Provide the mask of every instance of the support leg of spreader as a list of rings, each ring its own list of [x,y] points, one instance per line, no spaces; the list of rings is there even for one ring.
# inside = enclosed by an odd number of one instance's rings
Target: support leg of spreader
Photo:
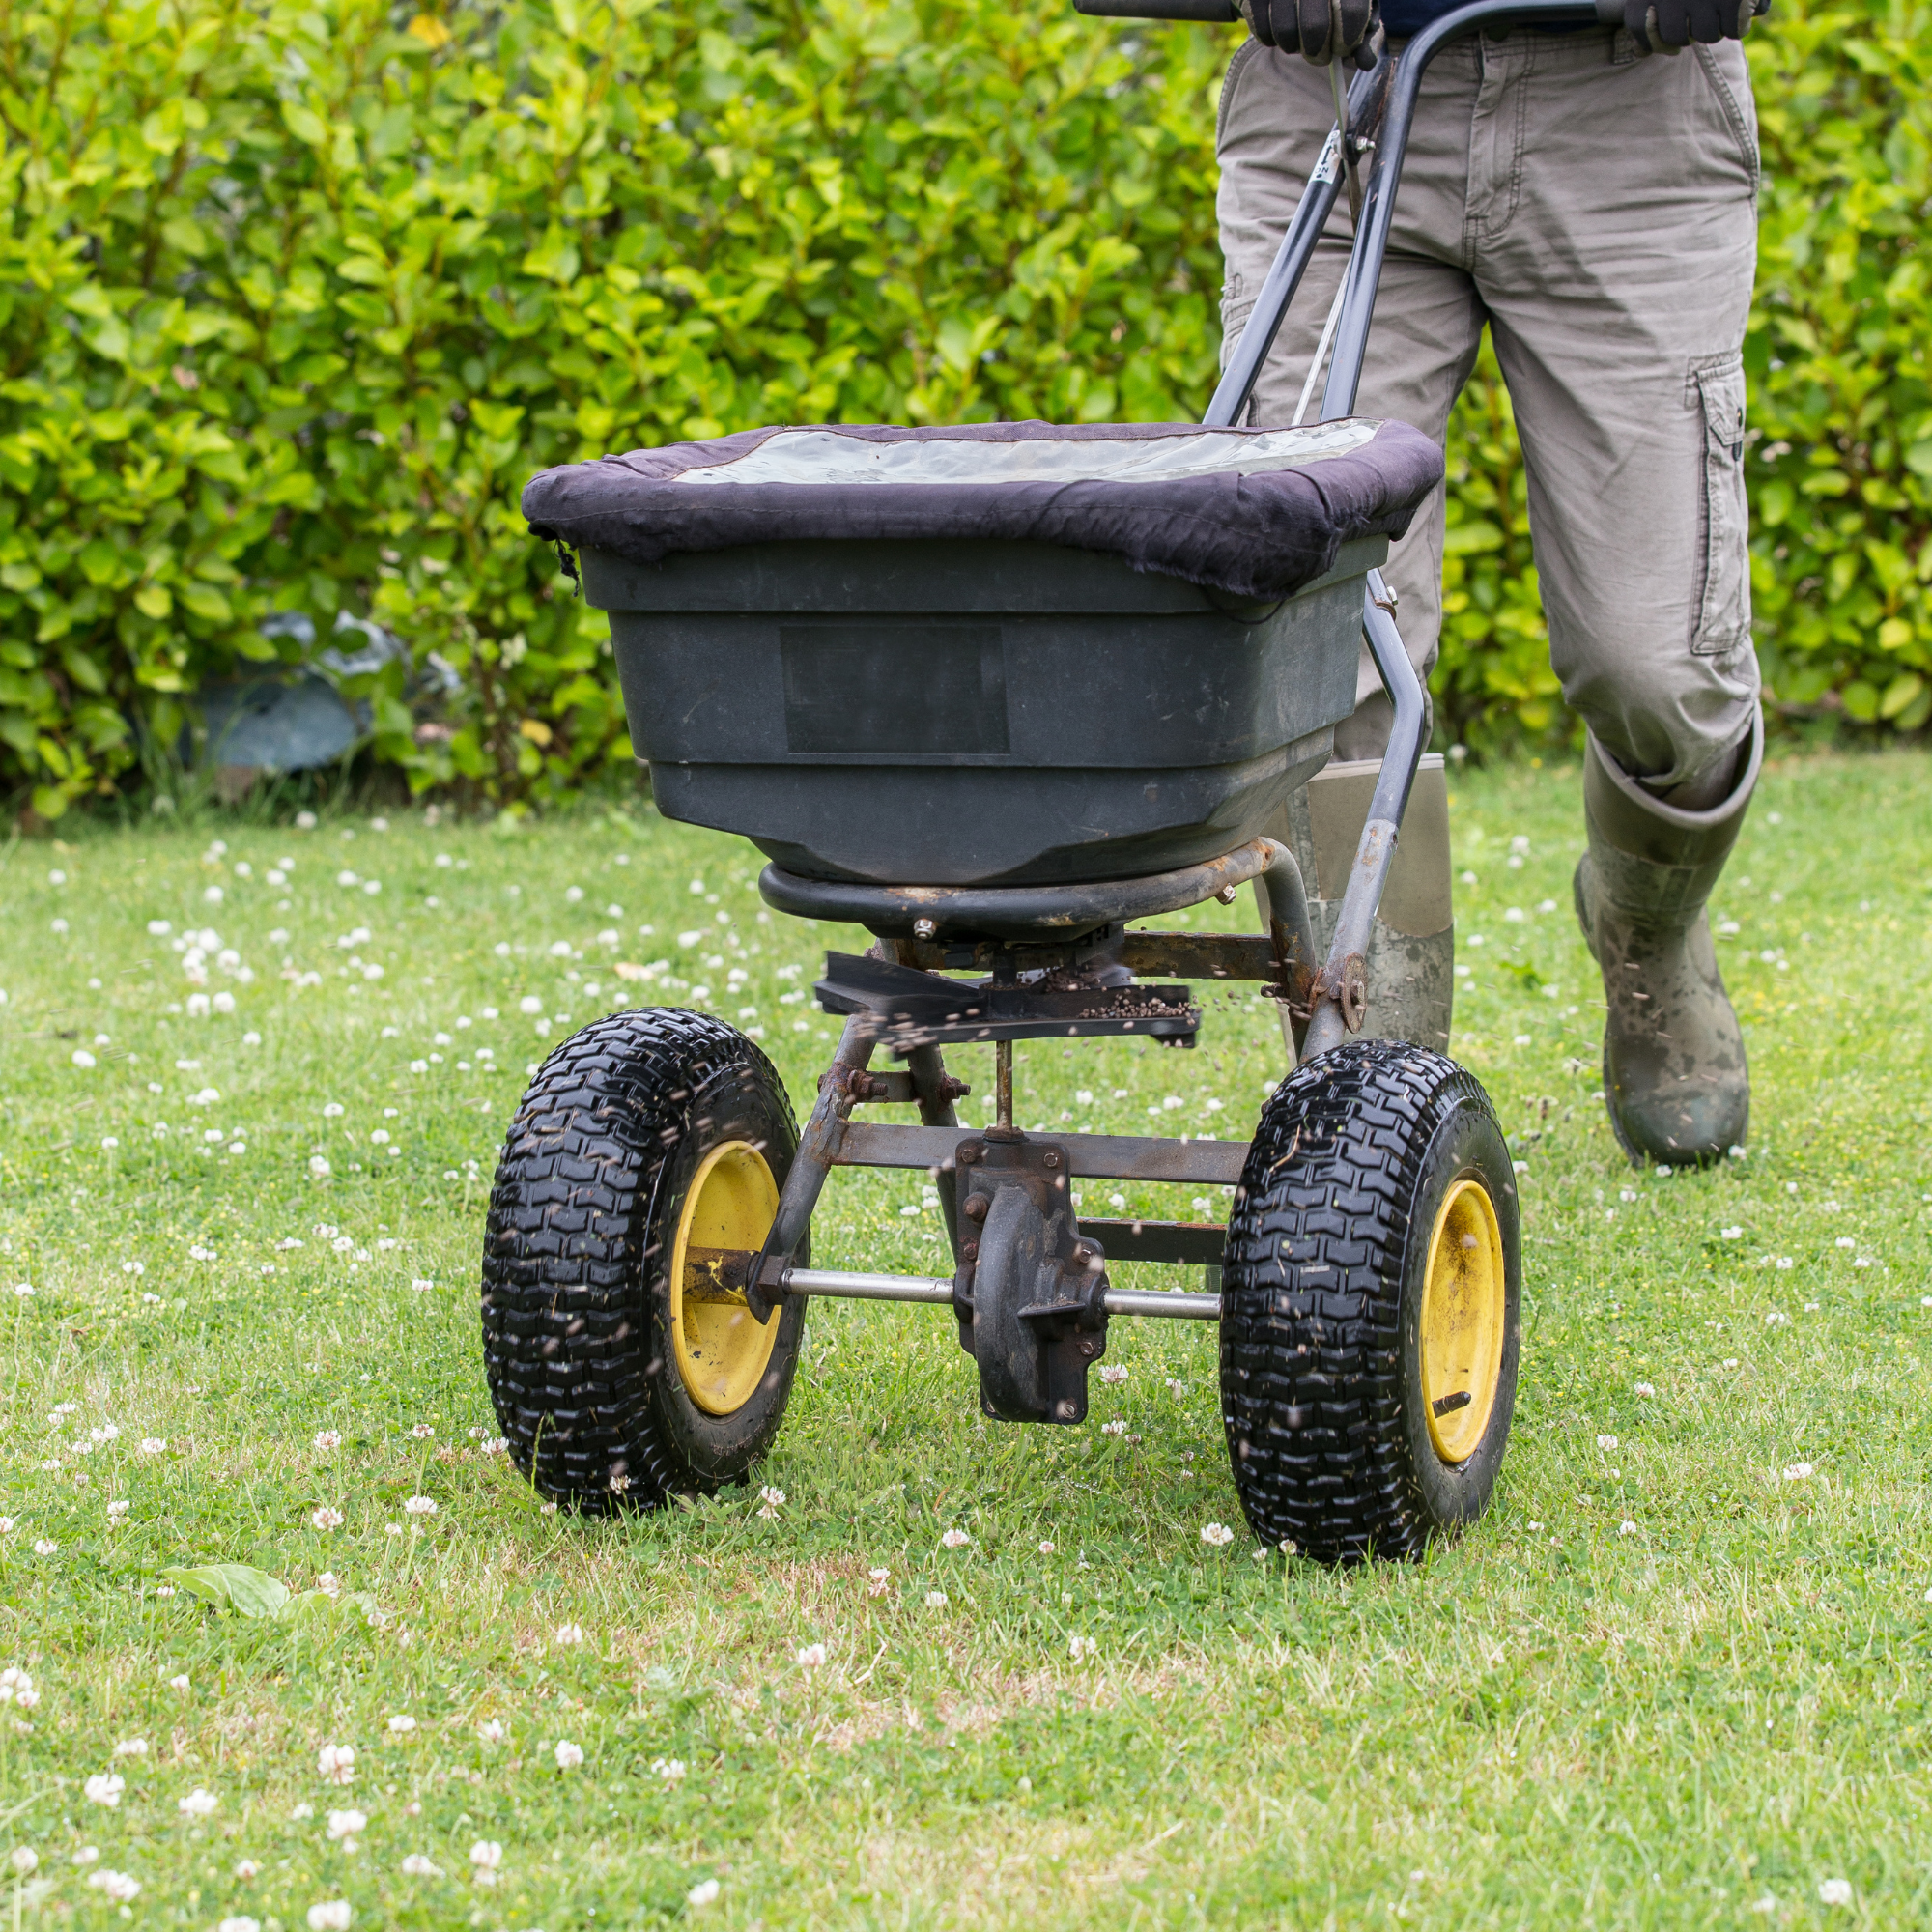
[[[1278,989],[1279,1016],[1290,1071],[1298,1064],[1306,1022],[1308,990],[1312,983],[1316,952],[1304,880],[1293,853],[1284,844],[1272,840],[1268,867],[1255,882],[1258,906],[1277,962],[1289,963],[1289,984]]]
[[[788,1266],[807,1232],[857,1097],[853,1091],[853,1075],[866,1073],[876,1043],[869,1015],[848,1017],[831,1066],[820,1077],[818,1096],[807,1123],[782,1188],[775,1219],[747,1283],[747,1305],[761,1323],[770,1318],[782,1294],[768,1286],[768,1274],[776,1278]]]
[[[1367,1007],[1366,958],[1375,921],[1422,751],[1428,712],[1423,690],[1404,647],[1393,618],[1395,601],[1378,570],[1368,572],[1362,621],[1372,658],[1395,711],[1395,719],[1337,921],[1331,946],[1316,985],[1313,1009],[1303,1043],[1303,1059],[1312,1059],[1361,1029]]]

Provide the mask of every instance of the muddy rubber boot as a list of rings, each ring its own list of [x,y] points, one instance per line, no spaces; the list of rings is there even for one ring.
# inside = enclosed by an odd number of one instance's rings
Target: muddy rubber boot
[[[1651,795],[1589,739],[1585,755],[1584,796],[1589,846],[1576,871],[1574,889],[1578,922],[1604,977],[1607,1008],[1604,1053],[1605,1094],[1612,1127],[1633,1163],[1705,1164],[1745,1141],[1748,1117],[1748,1072],[1741,1029],[1720,978],[1705,908],[1744,820],[1762,761],[1762,718],[1756,720],[1727,793],[1707,809],[1688,809]]]

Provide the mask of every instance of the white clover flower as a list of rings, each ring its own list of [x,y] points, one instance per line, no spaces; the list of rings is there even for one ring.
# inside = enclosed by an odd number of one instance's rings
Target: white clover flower
[[[191,1685],[190,1678],[185,1673],[174,1676],[169,1679],[169,1687],[176,1691],[184,1694],[189,1691]]]
[[[410,1434],[412,1439],[432,1439],[435,1435],[434,1425],[426,1422],[419,1422],[412,1426]]]
[[[941,1537],[942,1546],[950,1549],[958,1548],[970,1545],[973,1539],[968,1532],[955,1527],[948,1529]]]
[[[1117,1418],[1102,1425],[1102,1434],[1107,1435],[1114,1436],[1123,1435],[1127,1430],[1127,1425],[1124,1420]]]
[[[1784,1467],[1782,1474],[1783,1480],[1788,1483],[1808,1480],[1814,1473],[1813,1465],[1805,1462],[1798,1462]]]
[[[434,1499],[421,1495],[414,1495],[406,1499],[403,1505],[405,1513],[413,1517],[425,1517],[438,1513],[439,1505]]]
[[[1057,1547],[1053,1540],[1041,1540],[1037,1546],[1038,1552],[1043,1555],[1051,1555],[1055,1553]]]
[[[253,1879],[259,1875],[261,1867],[257,1861],[244,1858],[237,1862],[233,1869],[233,1873],[236,1879],[245,1882]]]
[[[1199,1531],[1200,1539],[1204,1544],[1217,1548],[1225,1547],[1234,1540],[1235,1531],[1228,1526],[1211,1520]]]
[[[313,1438],[313,1445],[316,1450],[326,1452],[332,1451],[340,1447],[343,1439],[339,1431],[332,1429],[324,1429],[316,1433]]]
[[[501,1720],[492,1718],[478,1727],[478,1736],[484,1743],[492,1744],[503,1742],[507,1734]]]
[[[573,1646],[585,1642],[585,1633],[582,1626],[573,1622],[557,1626],[554,1632],[554,1641],[561,1646]]]
[[[319,1531],[331,1531],[341,1527],[345,1520],[342,1513],[332,1507],[325,1505],[319,1507],[311,1513],[309,1520],[312,1526]]]
[[[149,1747],[145,1739],[136,1737],[123,1740],[116,1743],[113,1754],[117,1757],[140,1757],[148,1754]]]
[[[9,1861],[13,1869],[22,1877],[29,1875],[39,1866],[38,1853],[31,1847],[22,1845],[17,1847],[11,1853]]]
[[[391,1735],[405,1735],[414,1731],[417,1727],[417,1721],[412,1716],[406,1714],[396,1714],[388,1718],[386,1727]]]
[[[216,1932],[261,1932],[260,1921],[250,1915],[229,1916],[217,1921]]]
[[[124,1905],[129,1903],[142,1889],[140,1882],[128,1874],[108,1868],[104,1868],[89,1875],[87,1885],[102,1891],[111,1899]]]
[[[555,1763],[560,1771],[567,1771],[582,1766],[584,1760],[584,1754],[581,1747],[568,1740],[556,1743],[554,1754]]]
[[[687,1774],[687,1768],[683,1761],[675,1758],[660,1758],[653,1761],[652,1772],[667,1783],[682,1782]]]
[[[154,1456],[165,1453],[167,1446],[166,1438],[144,1436],[138,1444],[138,1453],[143,1456]]]
[[[107,1515],[110,1520],[117,1521],[127,1517],[131,1508],[131,1502],[127,1499],[116,1499],[107,1505]]]
[[[810,1670],[820,1667],[827,1662],[827,1651],[824,1643],[814,1643],[797,1649],[796,1660],[798,1666],[803,1669]]]
[[[783,1506],[787,1500],[784,1490],[769,1485],[761,1487],[759,1493],[759,1502],[774,1510]]]
[[[1849,1881],[1841,1878],[1831,1878],[1819,1882],[1818,1896],[1821,1903],[1832,1907],[1848,1906],[1853,1902],[1853,1889]]]
[[[1128,1369],[1123,1365],[1108,1364],[1101,1367],[1099,1373],[1102,1382],[1109,1385],[1121,1385],[1128,1379]]]
[[[936,1589],[927,1591],[924,1601],[927,1608],[934,1609],[941,1609],[948,1606],[949,1600],[945,1592]]]
[[[419,1854],[409,1854],[401,1861],[401,1869],[405,1875],[414,1877],[442,1877],[441,1868],[438,1866],[426,1856]]]
[[[874,1597],[883,1597],[889,1585],[891,1577],[890,1570],[883,1567],[873,1567],[868,1572],[868,1594]]]
[[[1619,1536],[1634,1536],[1639,1533],[1638,1526],[1634,1520],[1626,1520],[1619,1524]]]
[[[346,1932],[351,1923],[352,1908],[348,1900],[338,1899],[316,1903],[307,1910],[306,1921],[311,1932]]]
[[[326,1744],[318,1751],[318,1771],[327,1782],[346,1786],[355,1779],[355,1748],[350,1745]]]
[[[332,1809],[327,1813],[327,1835],[331,1841],[343,1841],[346,1848],[353,1848],[355,1835],[366,1830],[368,1818],[361,1810],[352,1809]]]
[[[1639,1397],[1647,1399],[1656,1397],[1656,1390],[1653,1384],[1645,1381],[1634,1384],[1634,1393]]]
[[[701,1909],[715,1902],[721,1891],[720,1882],[715,1879],[706,1879],[693,1886],[686,1893],[687,1903],[693,1908]]]
[[[1604,1434],[1599,1434],[1596,1438],[1596,1443],[1600,1450],[1608,1451],[1614,1451],[1619,1445],[1619,1439],[1615,1435]]]
[[[88,1801],[109,1807],[118,1807],[126,1782],[119,1775],[107,1773],[91,1775],[84,1782],[83,1791]]]
[[[218,1804],[217,1797],[199,1786],[178,1801],[178,1813],[192,1818],[203,1818],[212,1814]]]
[[[1073,1662],[1080,1662],[1092,1658],[1097,1650],[1097,1639],[1074,1634],[1069,1640],[1069,1654]]]
[[[339,1596],[341,1589],[340,1581],[331,1572],[324,1571],[317,1576],[315,1587],[325,1595],[332,1599]]]

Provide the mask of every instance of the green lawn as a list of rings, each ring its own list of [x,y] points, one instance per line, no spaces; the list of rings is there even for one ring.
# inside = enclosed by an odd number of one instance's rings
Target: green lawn
[[[86,831],[4,851],[0,1321],[11,1325],[0,1434],[0,1663],[26,1670],[39,1702],[0,1709],[0,1844],[39,1855],[10,1904],[23,1922],[592,1928],[691,1918],[721,1925],[1692,1926],[1932,1923],[1928,1328],[1932,1330],[1932,764],[1901,754],[1775,766],[1715,906],[1756,1074],[1749,1153],[1710,1174],[1633,1174],[1597,1102],[1598,996],[1567,902],[1581,830],[1575,770],[1463,774],[1454,781],[1462,980],[1456,1049],[1488,1082],[1526,1174],[1525,1342],[1516,1435],[1492,1514],[1426,1565],[1338,1573],[1201,1541],[1204,1524],[1239,1521],[1217,1417],[1214,1335],[1203,1324],[1117,1322],[1107,1358],[1131,1372],[1074,1432],[988,1426],[944,1311],[814,1304],[792,1410],[763,1477],[785,1500],[763,1515],[756,1484],[700,1508],[597,1525],[546,1512],[501,1455],[480,1368],[475,1289],[483,1206],[497,1138],[543,1041],[640,996],[751,1009],[802,1110],[832,1032],[795,994],[832,935],[760,911],[750,847],[662,823],[642,806],[512,830],[393,819]],[[1271,1012],[1212,1003],[1201,1049],[1021,1047],[1021,1122],[1245,1135],[1280,1064]],[[943,1239],[915,1175],[835,1178],[813,1237],[821,1264],[938,1271]],[[252,1564],[305,1591],[329,1572],[343,1598],[284,1621],[213,1614],[158,1572],[217,1559]],[[974,1120],[990,1086],[986,1051],[960,1056]],[[353,1783],[318,1769],[326,1746],[354,1747]]]

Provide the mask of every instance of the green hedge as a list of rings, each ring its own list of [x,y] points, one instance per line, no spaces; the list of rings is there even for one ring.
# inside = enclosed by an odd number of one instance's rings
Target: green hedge
[[[371,615],[463,673],[454,699],[409,687],[398,665],[351,688],[373,702],[376,753],[415,787],[547,799],[627,753],[603,632],[520,526],[517,489],[538,465],[773,420],[1191,417],[1210,389],[1218,336],[1211,124],[1230,34],[1093,24],[1054,0],[765,0],[753,12],[706,0],[522,0],[414,14],[356,0],[303,5],[71,0],[0,12],[0,110],[9,215],[0,251],[0,781],[45,817],[166,759],[202,680],[298,651],[257,628],[271,610]],[[1922,356],[1928,300],[1913,229],[1927,189],[1927,80],[1921,14],[1781,5],[1752,44],[1767,141],[1763,290],[1751,338],[1760,639],[1778,699],[1915,729],[1932,710],[1925,610],[1932,425]],[[1507,402],[1479,382],[1459,412],[1443,715],[1474,741],[1565,729],[1547,665]]]

